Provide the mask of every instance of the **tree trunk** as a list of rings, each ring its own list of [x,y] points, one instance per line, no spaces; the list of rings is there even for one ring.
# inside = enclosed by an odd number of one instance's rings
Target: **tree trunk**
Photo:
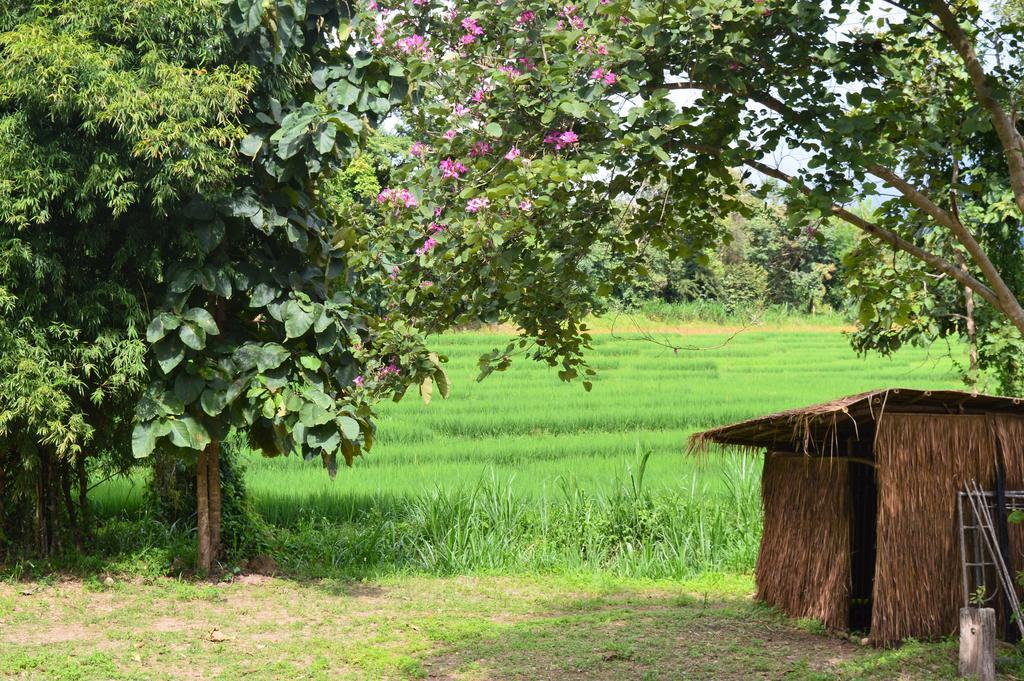
[[[88,500],[88,479],[84,454],[79,454],[76,458],[76,467],[78,490],[78,500],[80,521],[81,525],[83,538],[87,538],[90,534],[91,530],[91,511]]]
[[[56,523],[57,517],[56,498],[57,494],[55,488],[59,488],[59,484],[54,473],[51,455],[47,450],[41,448],[38,452],[38,465],[36,490],[37,494],[36,505],[36,536],[39,555],[44,556],[51,556],[58,548]]]
[[[207,477],[209,503],[211,555],[214,562],[219,558],[221,547],[221,521],[222,517],[221,506],[220,457],[220,442],[214,439],[207,448],[208,479]]]
[[[48,554],[52,555],[60,550],[59,513],[58,502],[60,485],[59,475],[53,458],[48,452],[47,457],[47,520]]]
[[[196,487],[197,511],[198,566],[199,570],[208,573],[212,570],[213,564],[212,546],[210,540],[210,517],[209,508],[207,451],[203,449],[199,454],[197,466],[197,483]]]
[[[70,462],[62,458],[60,466],[60,478],[61,496],[76,548],[81,550],[84,544],[76,506],[72,497],[72,474]]]
[[[0,550],[3,549],[2,541],[5,535],[5,527],[6,523],[2,521],[8,517],[5,511],[6,503],[5,498],[7,467],[6,465],[7,455],[3,450],[0,450]]]
[[[979,360],[976,333],[976,327],[974,315],[974,295],[972,289],[964,288],[965,304],[966,329],[969,351],[969,369],[971,377],[971,385],[976,384],[978,379]]]
[[[37,553],[41,556],[46,555],[46,549],[47,545],[45,527],[45,482],[44,475],[45,467],[43,457],[41,453],[38,457],[38,468],[36,478],[36,535]]]

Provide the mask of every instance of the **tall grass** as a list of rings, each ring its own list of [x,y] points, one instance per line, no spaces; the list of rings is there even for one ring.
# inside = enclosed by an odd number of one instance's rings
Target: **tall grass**
[[[619,482],[610,493],[593,495],[570,478],[562,478],[553,493],[540,497],[519,491],[508,481],[493,476],[469,488],[436,488],[407,496],[377,495],[353,501],[342,517],[299,513],[288,507],[268,509],[280,529],[276,534],[276,554],[282,557],[282,567],[304,575],[361,575],[411,571],[445,575],[478,572],[516,572],[601,573],[642,578],[683,577],[706,571],[745,571],[753,567],[760,536],[760,512],[757,468],[748,460],[734,459],[724,469],[728,479],[720,492],[713,492],[694,475],[688,486],[674,492],[650,492],[634,479]]]

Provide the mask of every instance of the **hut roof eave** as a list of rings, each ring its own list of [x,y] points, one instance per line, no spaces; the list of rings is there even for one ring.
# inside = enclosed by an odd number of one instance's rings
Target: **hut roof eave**
[[[714,444],[753,450],[768,449],[814,455],[835,454],[839,442],[851,437],[859,440],[887,411],[939,414],[1024,413],[1024,399],[948,390],[926,390],[902,388],[887,388],[851,395],[830,401],[778,412],[696,433],[690,437],[690,452],[704,452]]]

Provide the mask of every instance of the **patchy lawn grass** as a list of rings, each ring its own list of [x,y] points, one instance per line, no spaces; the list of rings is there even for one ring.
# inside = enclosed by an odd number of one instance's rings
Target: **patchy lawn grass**
[[[310,581],[244,576],[231,583],[212,584],[157,578],[103,585],[99,580],[8,583],[0,585],[0,678],[65,679],[420,679],[751,679],[942,679],[955,677],[956,643],[910,644],[892,652],[869,649],[819,632],[751,602],[749,577],[706,577],[688,582],[632,582],[622,579],[545,577],[397,577],[370,582]]]

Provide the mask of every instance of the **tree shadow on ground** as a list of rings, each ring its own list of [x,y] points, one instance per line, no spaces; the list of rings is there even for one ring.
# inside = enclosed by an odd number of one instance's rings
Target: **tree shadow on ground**
[[[823,632],[813,624],[790,621],[774,611],[743,600],[707,601],[685,596],[650,597],[638,592],[623,591],[573,602],[552,602],[549,611],[509,619],[480,635],[451,642],[422,663],[428,679],[550,679],[577,678],[596,679],[833,679],[837,678],[920,679],[955,677],[955,659],[952,647],[911,645],[896,651],[876,651]]]

